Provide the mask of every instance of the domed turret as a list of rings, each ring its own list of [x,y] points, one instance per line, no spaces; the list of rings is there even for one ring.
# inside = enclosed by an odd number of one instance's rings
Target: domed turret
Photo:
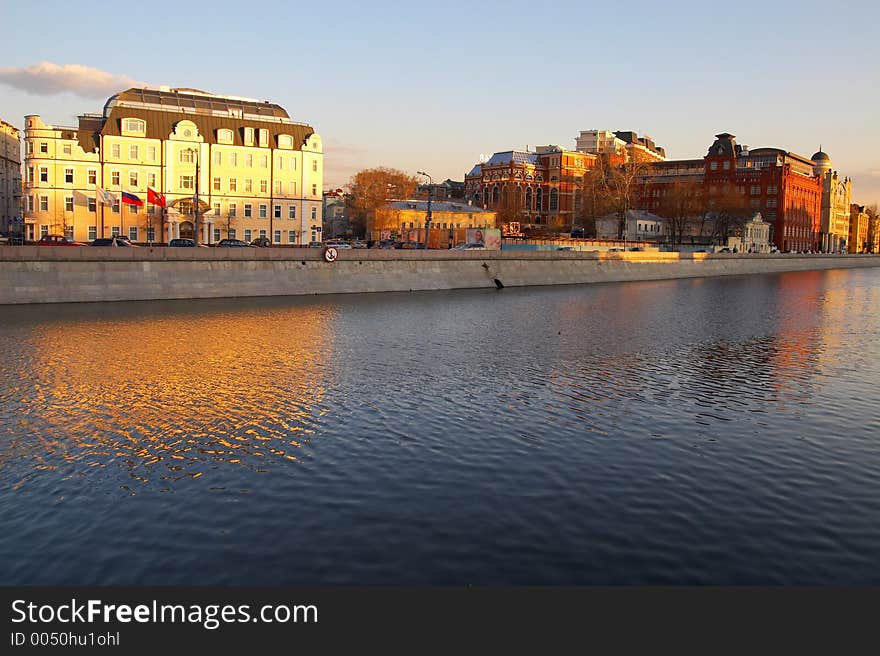
[[[814,164],[813,168],[815,175],[821,175],[825,172],[831,170],[832,166],[831,158],[826,153],[822,151],[820,146],[819,151],[814,154],[811,158]]]

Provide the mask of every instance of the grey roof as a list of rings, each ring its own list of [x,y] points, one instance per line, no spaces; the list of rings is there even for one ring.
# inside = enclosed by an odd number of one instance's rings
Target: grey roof
[[[489,211],[478,206],[444,201],[432,201],[431,206],[432,212],[437,211],[467,213],[480,213]],[[405,200],[403,201],[394,201],[385,206],[393,209],[427,211],[427,200]]]
[[[813,155],[812,154],[811,160],[815,162],[824,161],[830,161],[830,157],[826,153],[820,150]]]
[[[538,160],[538,154],[521,151],[505,151],[496,153],[483,165],[487,166],[500,165],[511,163],[526,163],[535,164]]]
[[[467,178],[468,177],[476,176],[481,175],[482,164],[478,164],[473,167],[473,169],[467,174]]]

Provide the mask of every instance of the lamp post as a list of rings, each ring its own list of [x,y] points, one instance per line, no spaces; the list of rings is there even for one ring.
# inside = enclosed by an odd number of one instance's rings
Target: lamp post
[[[194,186],[193,207],[193,239],[196,246],[198,246],[199,242],[198,232],[199,228],[198,222],[199,212],[199,181],[200,177],[199,166],[200,154],[198,148],[187,148],[186,151],[194,154],[195,160],[195,177]]]
[[[431,204],[433,192],[433,180],[431,176],[425,172],[419,170],[416,174],[426,176],[429,180],[429,184],[427,206],[427,211],[425,225],[425,251],[428,247],[429,231],[432,218],[432,213]]]

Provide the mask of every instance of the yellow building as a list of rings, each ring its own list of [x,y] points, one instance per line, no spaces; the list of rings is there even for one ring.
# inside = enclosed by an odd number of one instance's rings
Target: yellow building
[[[858,253],[871,252],[873,244],[869,243],[869,216],[864,207],[853,203],[850,210],[850,221],[849,230],[850,234],[849,253]]]
[[[825,153],[821,149],[812,156],[814,174],[820,176],[822,183],[821,216],[821,249],[825,252],[836,252],[845,251],[849,248],[850,252],[855,252],[856,245],[850,237],[850,209],[852,189],[852,181],[848,178],[842,177],[832,167],[832,162],[829,156]]]
[[[368,221],[367,234],[372,239],[380,239],[380,232],[390,232],[399,235],[411,230],[424,229],[427,213],[427,200],[407,200],[405,201],[395,201],[376,209],[374,217]],[[496,228],[497,213],[469,204],[444,201],[436,201],[431,203],[431,228],[447,230],[457,228]]]
[[[215,243],[224,237],[251,240],[263,236],[278,244],[302,244],[321,239],[323,156],[321,139],[309,125],[293,121],[282,107],[268,102],[212,94],[196,90],[161,88],[130,89],[110,97],[100,114],[81,114],[77,128],[46,125],[38,115],[25,116],[25,220],[36,237],[46,234],[66,234],[79,241],[90,241],[99,236],[124,235],[141,242],[164,242],[177,237],[196,237],[200,243]],[[166,209],[148,202],[148,187],[166,197]],[[122,204],[122,192],[134,194],[144,205]],[[98,201],[99,187],[116,198],[110,206]]]
[[[0,119],[0,231],[7,233],[12,225],[20,216],[21,178],[21,146],[18,128]]]

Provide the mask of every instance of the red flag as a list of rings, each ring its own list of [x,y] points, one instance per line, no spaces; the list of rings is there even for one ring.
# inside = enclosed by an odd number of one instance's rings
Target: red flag
[[[166,207],[166,200],[164,194],[161,194],[148,187],[147,192],[147,199],[149,203],[163,207]]]

